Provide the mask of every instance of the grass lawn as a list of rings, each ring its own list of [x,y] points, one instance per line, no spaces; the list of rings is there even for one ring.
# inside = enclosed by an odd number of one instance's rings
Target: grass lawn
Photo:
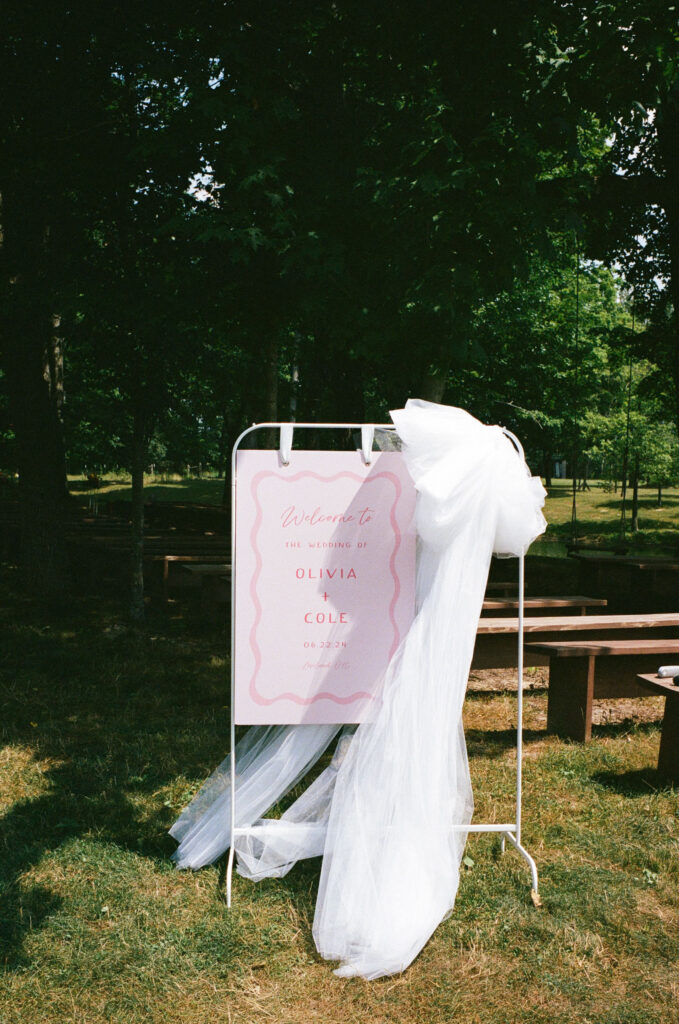
[[[679,558],[679,488],[668,488],[662,495],[662,507],[657,508],[657,488],[639,488],[639,533],[630,533],[631,515],[631,494],[628,493],[626,504],[627,525],[626,536],[630,554],[635,553],[655,555],[666,553]],[[611,544],[620,538],[621,496],[606,489],[598,482],[592,482],[590,490],[576,494],[577,538],[593,544]],[[558,547],[571,540],[572,487],[569,481],[553,481],[545,506],[545,515],[549,524],[542,547],[552,543]]]
[[[226,630],[215,632],[183,620],[151,622],[144,634],[128,630],[115,607],[92,599],[53,611],[39,610],[20,599],[8,580],[0,601],[1,660],[0,717],[0,1019],[3,1024],[224,1024],[340,1022],[531,1024],[664,1024],[679,1020],[679,824],[679,795],[656,775],[660,704],[650,697],[638,718],[596,726],[587,748],[546,737],[544,681],[535,669],[526,701],[524,841],[538,861],[544,906],[537,910],[529,900],[529,873],[515,853],[500,857],[494,836],[472,837],[455,909],[405,975],[368,983],[359,979],[339,980],[315,952],[310,931],[319,867],[315,860],[298,866],[286,878],[254,884],[235,876],[233,910],[225,910],[221,865],[194,874],[177,872],[168,858],[175,845],[165,831],[200,783],[226,753],[228,728]],[[513,806],[515,696],[502,686],[469,695],[464,713],[479,820],[508,820]]]
[[[667,555],[679,558],[679,488],[669,488],[663,492],[663,507],[657,508],[657,490],[652,488],[640,488],[640,531],[633,536],[629,531],[631,516],[631,496],[627,501],[627,540],[630,554]],[[577,494],[577,538],[593,544],[610,544],[620,538],[620,495],[604,489],[600,482],[592,481],[590,491]],[[146,486],[147,500],[157,502],[165,501],[221,505],[224,489],[224,479],[206,478],[159,477],[147,477]],[[572,493],[570,480],[553,481],[545,506],[548,528],[544,537],[533,546],[532,553],[564,555],[571,536]],[[130,500],[130,478],[106,477],[101,488],[95,491],[90,489],[83,477],[73,477],[69,479],[72,495],[86,499],[95,494],[102,505],[111,500]]]
[[[213,477],[183,477],[177,474],[151,476],[145,475],[145,501],[160,502],[164,501],[213,505],[221,505],[224,489],[224,479]],[[70,493],[76,498],[85,498],[85,505],[90,497],[97,497],[102,507],[109,501],[131,501],[131,478],[127,476],[109,474],[102,478],[102,485],[98,488],[92,488],[83,476],[68,476]]]

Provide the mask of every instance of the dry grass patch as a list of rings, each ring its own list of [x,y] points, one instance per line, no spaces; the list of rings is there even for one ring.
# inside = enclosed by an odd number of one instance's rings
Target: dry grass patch
[[[20,801],[34,798],[49,789],[49,772],[57,766],[58,762],[50,758],[36,759],[34,748],[28,745],[11,744],[0,749],[0,813]]]

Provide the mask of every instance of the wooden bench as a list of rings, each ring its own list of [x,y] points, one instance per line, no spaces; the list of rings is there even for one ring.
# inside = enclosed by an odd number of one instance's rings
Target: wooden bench
[[[201,599],[201,610],[208,619],[215,620],[219,617],[217,610],[219,604],[224,605],[230,601],[231,565],[224,563],[198,563],[196,564],[183,564],[182,569],[185,574],[189,574],[199,582]]]
[[[674,685],[673,678],[659,678],[654,674],[641,674],[636,677],[640,686],[655,695],[662,695],[666,696],[658,762],[658,771],[676,785],[679,785],[679,685]]]
[[[640,598],[657,603],[661,599],[668,602],[671,608],[677,603],[673,599],[679,584],[679,561],[675,559],[607,555],[591,556],[574,552],[570,557],[579,563],[579,588],[589,592],[611,598],[615,595],[617,601],[633,602],[639,607]]]
[[[143,554],[146,588],[152,591],[160,591],[166,602],[171,585],[182,586],[181,577],[173,578],[172,565],[176,562],[228,562],[230,555],[230,540],[222,536],[209,534],[185,535],[170,531],[165,534],[145,532]],[[96,532],[88,535],[87,531],[68,539],[72,560],[85,580],[95,586],[107,573],[120,577],[127,572],[131,553],[131,531],[127,526],[124,531],[117,533]]]
[[[565,613],[569,611],[582,615],[586,615],[588,609],[597,608],[605,608],[608,600],[601,598],[591,598],[579,595],[569,596],[528,597],[524,599],[524,608],[536,614],[546,613],[554,609],[561,609]],[[482,612],[492,612],[496,615],[515,614],[519,606],[518,598],[503,597],[505,598],[484,598]]]
[[[228,601],[228,596],[213,579],[230,574],[230,566],[217,556],[211,559],[194,556],[164,556],[164,567],[163,576],[164,592],[167,594],[170,563],[178,563],[184,569],[195,577],[200,578],[206,600],[212,599],[218,602]],[[573,597],[538,597],[525,599],[524,607],[536,614],[546,613],[554,609],[570,610],[584,616],[588,608],[605,608],[607,601],[603,599],[575,596]],[[490,598],[483,601],[483,612],[493,612],[497,615],[515,615],[518,605],[518,598]]]
[[[205,567],[214,572],[230,573],[231,567],[225,560],[224,554],[217,553],[213,555],[199,554],[168,554],[151,556],[153,562],[162,563],[162,585],[163,601],[167,602],[172,584],[178,582],[172,578],[171,567],[176,566],[182,570],[192,567]],[[180,580],[186,575],[182,573]]]
[[[626,638],[637,635],[641,640],[652,639],[679,639],[679,613],[659,613],[640,615],[606,615],[528,616],[524,618],[525,654],[524,664],[529,665],[543,665],[548,663],[549,655],[533,649],[529,641],[541,643],[575,640],[582,641],[597,641]],[[481,617],[478,625],[476,642],[472,664],[472,669],[517,667],[517,641],[518,619],[514,617]]]
[[[593,699],[610,699],[648,695],[635,678],[637,674],[658,666],[666,657],[679,654],[679,639],[649,639],[639,637],[633,640],[567,640],[527,644],[527,650],[549,656],[549,678],[547,731],[581,742],[587,742],[591,737]]]

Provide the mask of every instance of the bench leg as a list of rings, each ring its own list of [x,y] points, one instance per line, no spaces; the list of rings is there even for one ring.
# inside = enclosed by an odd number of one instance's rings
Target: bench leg
[[[550,661],[548,699],[547,731],[580,742],[587,742],[591,739],[592,707],[595,657],[560,658],[552,657]]]
[[[662,727],[658,767],[658,772],[679,786],[679,696],[670,695],[666,697],[664,715]]]

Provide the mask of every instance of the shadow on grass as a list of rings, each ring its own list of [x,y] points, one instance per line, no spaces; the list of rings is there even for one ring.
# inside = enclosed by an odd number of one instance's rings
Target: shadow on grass
[[[672,784],[655,769],[647,768],[620,773],[616,773],[611,771],[594,773],[591,777],[592,781],[601,785],[611,791],[624,796],[633,795],[642,795],[647,796],[652,792],[672,790]]]
[[[599,547],[603,555],[623,554],[633,558],[651,558],[677,559],[677,533],[672,524],[658,519],[653,519],[647,514],[642,515],[640,532],[633,535],[628,532],[625,540],[621,542],[619,520],[605,522],[580,520],[577,528],[578,542],[591,546],[593,555]],[[549,536],[552,540],[567,544],[571,541],[571,523],[549,523]]]
[[[123,794],[113,795],[99,793],[89,784],[91,763],[84,762],[75,770],[59,770],[49,773],[48,777],[54,788],[51,794],[17,804],[2,820],[2,842],[4,853],[0,873],[0,960],[6,969],[14,970],[26,968],[30,962],[22,952],[25,935],[42,927],[62,906],[62,898],[42,884],[29,886],[22,882],[22,876],[47,854],[105,822],[118,825],[109,829],[109,838],[131,848],[132,844],[123,837],[140,824]],[[86,818],[83,812],[83,801],[87,801]],[[46,752],[41,744],[40,754],[44,757]],[[99,830],[97,838],[105,838]],[[134,848],[141,852],[137,843]]]
[[[517,734],[515,728],[500,730],[483,730],[471,728],[465,730],[468,755],[472,757],[500,757],[508,750],[516,747]],[[544,730],[537,730],[523,729],[523,736],[524,745],[545,739],[546,734]]]
[[[639,495],[639,511],[661,511],[665,508],[675,508],[679,507],[679,497],[671,496],[665,497],[664,495],[662,501],[662,506],[658,508],[656,495]],[[621,499],[618,494],[617,498],[614,496],[605,501],[599,501],[599,506],[617,510],[619,511],[621,507]],[[631,495],[628,493],[627,502],[628,506],[631,507]]]
[[[511,696],[516,697],[517,691],[516,687],[513,688],[503,687],[493,688],[473,690],[468,690],[465,697],[465,701],[475,701],[495,697]],[[547,684],[524,687],[524,696],[536,696],[545,695],[549,692]]]
[[[620,536],[620,525],[618,520],[611,520],[605,521],[594,520],[596,521],[578,520],[577,527],[577,532],[578,536],[599,536],[618,540]],[[572,531],[572,524],[568,521],[563,523],[549,523],[549,529],[550,535],[559,537],[570,538]]]
[[[559,500],[572,500],[572,491],[569,485],[569,488],[551,485],[548,489],[548,498],[550,501]]]
[[[11,598],[2,602],[2,685],[0,689],[0,746],[30,749],[34,759],[25,767],[9,758],[5,772],[5,789],[11,803],[0,822],[0,961],[9,970],[25,968],[24,940],[59,910],[62,898],[43,883],[32,885],[25,873],[65,845],[79,839],[112,845],[165,864],[175,844],[166,831],[176,816],[162,792],[181,775],[201,781],[224,756],[228,732],[224,677],[225,652],[222,637],[185,636],[183,624],[136,633],[120,625],[115,609],[92,601],[49,612]],[[47,763],[47,771],[34,772],[35,762]],[[7,773],[16,764],[16,780]],[[31,797],[32,784],[40,789]]]
[[[646,735],[659,729],[661,720],[660,718],[646,721],[641,721],[631,718],[625,718],[616,722],[608,722],[592,725],[592,739],[615,738],[623,737],[629,734],[642,734]]]
[[[465,733],[469,757],[501,757],[507,750],[516,747],[516,729],[486,730],[467,728]],[[641,722],[627,718],[621,721],[600,724],[592,726],[592,739],[610,739],[623,737],[631,733],[647,734],[658,730],[660,724],[659,720]],[[578,741],[561,738],[544,730],[523,729],[523,740],[525,745],[552,737],[567,745],[583,747]],[[485,696],[488,691],[484,691],[476,696]],[[499,691],[502,696],[507,691]]]

